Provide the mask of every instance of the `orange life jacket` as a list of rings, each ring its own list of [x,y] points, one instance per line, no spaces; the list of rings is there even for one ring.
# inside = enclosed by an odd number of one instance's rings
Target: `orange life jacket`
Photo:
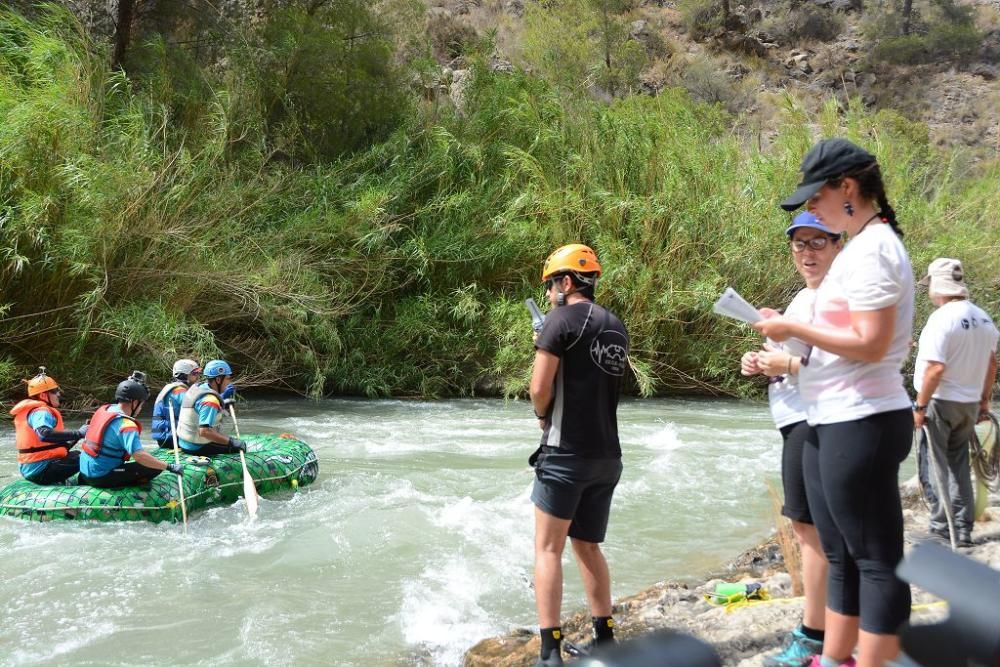
[[[95,458],[101,455],[104,434],[108,426],[117,419],[126,418],[122,413],[110,411],[112,405],[108,404],[100,407],[91,419],[89,424],[84,442],[81,446],[82,451]],[[128,461],[130,454],[126,451],[122,457],[122,461]],[[140,433],[142,428],[139,422],[133,421]]]
[[[37,409],[42,409],[47,411],[55,417],[56,423],[55,430],[63,430],[63,421],[60,412],[44,402],[34,399],[26,399],[19,402],[10,412],[14,417],[15,435],[15,443],[18,454],[17,460],[19,464],[33,463],[45,460],[65,458],[68,454],[70,446],[66,443],[47,443],[41,440],[36,431],[28,423],[29,414]]]

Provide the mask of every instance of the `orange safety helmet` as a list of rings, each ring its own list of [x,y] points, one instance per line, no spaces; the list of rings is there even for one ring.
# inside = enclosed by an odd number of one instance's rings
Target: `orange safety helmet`
[[[602,270],[595,253],[590,247],[582,244],[570,244],[559,248],[549,255],[543,266],[542,275],[542,282],[557,274],[571,272],[580,273],[595,273],[599,278]]]
[[[28,387],[27,392],[29,397],[34,397],[51,390],[58,389],[59,386],[55,379],[47,375],[44,366],[39,367],[39,374],[27,382]]]

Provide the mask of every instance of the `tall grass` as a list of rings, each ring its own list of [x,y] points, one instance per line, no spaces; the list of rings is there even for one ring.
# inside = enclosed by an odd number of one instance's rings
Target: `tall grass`
[[[404,123],[384,139],[333,160],[302,161],[318,147],[289,145],[331,135],[316,128],[296,135],[286,123],[278,136],[266,120],[265,94],[236,61],[223,73],[200,70],[200,85],[185,88],[183,105],[153,76],[138,84],[106,69],[106,57],[64,13],[54,12],[32,24],[10,13],[0,14],[0,227],[0,381],[12,392],[17,378],[43,363],[67,385],[96,392],[136,366],[164,378],[176,356],[224,356],[236,364],[243,382],[317,394],[514,395],[525,390],[533,354],[524,297],[539,296],[541,261],[557,245],[578,240],[595,246],[605,270],[597,296],[624,319],[633,337],[632,392],[748,393],[758,390],[739,379],[734,362],[754,338],[749,330],[712,316],[710,302],[729,284],[760,305],[785,305],[798,286],[781,232],[788,221],[775,204],[795,182],[798,160],[817,135],[844,134],[872,148],[885,164],[890,193],[918,268],[940,253],[962,257],[977,288],[997,276],[998,165],[964,164],[960,155],[931,148],[926,130],[895,115],[829,106],[819,117],[807,117],[791,99],[779,133],[763,151],[745,144],[722,109],[694,102],[678,89],[606,103],[564,93],[526,72],[498,73],[476,64],[462,113],[427,112],[415,100]],[[999,306],[995,285],[974,295],[988,307]]]

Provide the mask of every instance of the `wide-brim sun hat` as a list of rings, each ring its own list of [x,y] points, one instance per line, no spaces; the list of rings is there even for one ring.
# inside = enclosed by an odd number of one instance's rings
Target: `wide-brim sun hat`
[[[929,294],[933,296],[950,297],[968,297],[969,293],[964,274],[964,269],[960,260],[949,258],[937,258],[931,262],[927,270],[927,274],[917,283],[928,287]]]
[[[875,156],[862,148],[843,138],[832,138],[821,141],[806,153],[800,166],[800,181],[795,191],[780,204],[784,210],[793,211],[801,207],[828,182],[842,177],[853,170],[876,162]]]

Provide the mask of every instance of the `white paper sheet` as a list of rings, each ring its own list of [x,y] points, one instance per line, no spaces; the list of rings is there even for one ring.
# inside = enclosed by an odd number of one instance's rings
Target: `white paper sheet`
[[[713,311],[718,314],[752,324],[762,320],[763,318],[762,314],[731,287],[727,287],[724,292],[715,303],[713,307]]]

